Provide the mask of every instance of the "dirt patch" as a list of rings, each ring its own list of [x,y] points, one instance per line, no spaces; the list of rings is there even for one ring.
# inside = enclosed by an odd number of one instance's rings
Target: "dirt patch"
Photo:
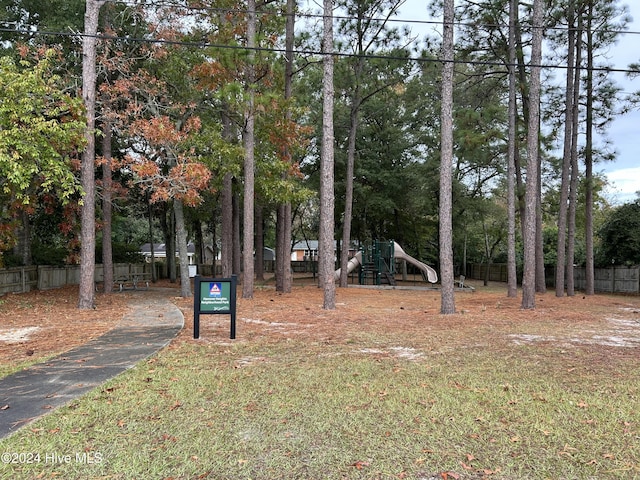
[[[297,284],[292,294],[279,294],[271,287],[256,287],[253,299],[238,299],[237,340],[229,340],[229,317],[225,315],[201,315],[200,339],[193,340],[193,299],[180,299],[176,285],[160,285],[175,288],[167,293],[185,314],[185,328],[175,342],[211,342],[223,344],[255,341],[296,341],[328,344],[354,345],[351,352],[358,355],[376,355],[422,362],[425,355],[444,354],[463,348],[512,349],[514,345],[534,345],[543,349],[589,349],[605,364],[613,357],[640,357],[640,297],[604,295],[555,298],[553,292],[537,296],[535,310],[521,310],[521,298],[506,298],[506,287],[492,285],[487,288],[478,283],[474,292],[456,292],[456,315],[440,315],[440,292],[436,290],[383,290],[356,288],[338,289],[336,310],[322,310],[322,291],[313,284]],[[104,333],[117,325],[129,310],[130,292],[96,295],[97,310],[77,310],[77,286],[47,291],[0,296],[0,364],[10,366],[64,352]],[[385,335],[391,332],[394,336],[385,343]],[[258,361],[253,357],[245,362],[251,364]]]
[[[26,342],[32,334],[41,328],[36,326],[37,327],[14,328],[4,329],[0,329],[0,342],[9,343],[7,344]]]

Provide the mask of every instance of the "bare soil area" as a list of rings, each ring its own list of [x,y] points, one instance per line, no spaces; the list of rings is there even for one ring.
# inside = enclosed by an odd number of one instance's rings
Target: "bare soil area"
[[[322,309],[322,291],[310,281],[297,281],[292,294],[279,294],[270,286],[256,285],[254,299],[238,299],[237,342],[257,340],[348,343],[355,338],[372,338],[369,354],[385,356],[420,356],[427,345],[429,353],[446,353],[458,348],[479,347],[498,350],[511,348],[515,344],[533,344],[553,350],[555,354],[564,349],[589,349],[591,366],[599,362],[604,369],[613,358],[640,358],[640,296],[600,295],[556,298],[554,292],[538,295],[535,310],[521,310],[519,298],[506,298],[506,287],[498,285],[484,287],[477,283],[475,291],[456,291],[456,315],[440,315],[440,291],[421,288],[381,289],[353,287],[337,290],[337,309],[330,311]],[[0,365],[9,368],[64,352],[104,333],[117,325],[129,310],[132,299],[130,292],[119,292],[109,295],[97,294],[95,310],[78,310],[77,305],[78,287],[66,287],[61,289],[0,296]],[[229,342],[229,315],[201,315],[200,340],[193,340],[193,299],[180,299],[178,286],[175,290],[172,299],[185,315],[185,328],[175,342]],[[402,339],[402,343],[391,347],[375,345],[375,334],[393,331],[396,339]]]

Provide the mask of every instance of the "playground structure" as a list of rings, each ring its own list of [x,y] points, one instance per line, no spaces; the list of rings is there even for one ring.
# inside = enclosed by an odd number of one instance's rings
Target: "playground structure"
[[[380,241],[376,240],[370,245],[356,253],[349,261],[347,265],[347,273],[351,273],[355,270],[360,267],[359,274],[359,283],[362,285],[396,285],[395,274],[396,276],[396,261],[403,261],[416,267],[421,273],[424,280],[431,283],[436,283],[438,280],[438,275],[434,269],[422,262],[407,254],[397,242],[393,241]],[[340,277],[341,269],[337,269],[334,275],[336,282]]]

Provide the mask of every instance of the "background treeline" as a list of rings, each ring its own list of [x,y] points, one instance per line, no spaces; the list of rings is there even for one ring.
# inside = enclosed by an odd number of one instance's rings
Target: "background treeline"
[[[82,262],[81,245],[92,232],[81,232],[81,210],[87,202],[95,202],[96,262],[130,262],[144,242],[166,243],[168,251],[179,251],[193,240],[199,262],[221,254],[223,275],[250,271],[245,285],[262,276],[260,253],[265,245],[276,248],[277,289],[290,290],[289,250],[295,240],[318,238],[323,104],[322,14],[305,3],[286,0],[241,3],[224,0],[108,1],[60,1],[2,0],[0,11],[0,259],[4,266]],[[530,2],[486,0],[456,2],[453,88],[452,245],[455,264],[461,272],[466,264],[508,262],[509,179],[514,182],[516,225],[513,234],[518,268],[522,268],[526,181],[532,162],[526,149],[531,103],[540,104],[539,165],[536,218],[536,263],[557,268],[561,291],[572,267],[640,264],[640,202],[612,206],[606,195],[606,180],[593,172],[595,165],[615,159],[615,146],[607,143],[606,131],[612,120],[637,104],[612,80],[607,54],[630,22],[623,4],[615,0],[545,1],[543,25],[533,25]],[[376,239],[394,239],[410,254],[439,269],[442,60],[441,41],[434,24],[407,24],[398,21],[410,17],[399,0],[339,0],[334,3],[334,53],[335,211],[333,227],[342,257],[350,246]],[[80,177],[81,155],[87,145],[83,81],[83,42],[89,3],[99,10],[95,65],[96,70],[94,195],[88,199]],[[542,28],[544,40],[541,98],[530,98],[531,44],[535,28]],[[435,18],[441,18],[438,1],[429,7]]]

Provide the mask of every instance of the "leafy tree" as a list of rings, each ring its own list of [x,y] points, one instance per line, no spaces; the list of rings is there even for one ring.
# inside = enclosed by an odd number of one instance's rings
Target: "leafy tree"
[[[624,204],[618,207],[611,212],[598,232],[598,236],[600,240],[600,249],[597,255],[599,265],[603,266],[610,265],[640,265],[640,199],[636,201]]]
[[[401,37],[395,29],[388,29],[387,20],[395,14],[401,2],[392,1],[370,1],[344,2],[342,6],[347,14],[340,22],[338,30],[342,34],[338,40],[339,44],[353,45],[353,50],[348,53],[354,57],[349,57],[338,63],[338,70],[343,70],[342,75],[336,75],[336,85],[339,91],[338,99],[344,97],[348,99],[348,113],[346,148],[347,153],[345,182],[344,214],[342,220],[342,245],[340,257],[340,287],[347,287],[347,270],[348,254],[351,242],[351,226],[353,213],[354,175],[354,166],[356,158],[356,145],[360,120],[360,111],[363,104],[384,90],[398,84],[409,75],[408,69],[397,68],[396,62],[377,62],[364,57],[376,49],[391,52],[395,57],[404,54],[398,46]],[[406,61],[400,64],[407,67]],[[383,20],[371,20],[379,17]]]
[[[83,30],[85,0],[51,0],[47,1],[33,0],[0,0],[0,21],[4,25],[14,27],[0,32],[0,49],[14,50],[18,43],[51,47],[62,47],[66,56],[60,59],[59,64],[71,60],[71,62],[80,61],[77,55],[76,42],[71,33]]]
[[[17,63],[9,57],[0,57],[0,194],[6,199],[0,215],[4,221],[13,219],[16,212],[23,210],[30,211],[37,195],[44,193],[54,195],[63,204],[67,203],[81,191],[74,173],[75,167],[73,161],[83,144],[83,128],[84,122],[82,102],[63,92],[60,78],[51,72],[56,53],[50,50],[39,60],[34,63],[24,60]],[[5,228],[0,230],[0,251],[10,248],[14,241],[11,227]]]

